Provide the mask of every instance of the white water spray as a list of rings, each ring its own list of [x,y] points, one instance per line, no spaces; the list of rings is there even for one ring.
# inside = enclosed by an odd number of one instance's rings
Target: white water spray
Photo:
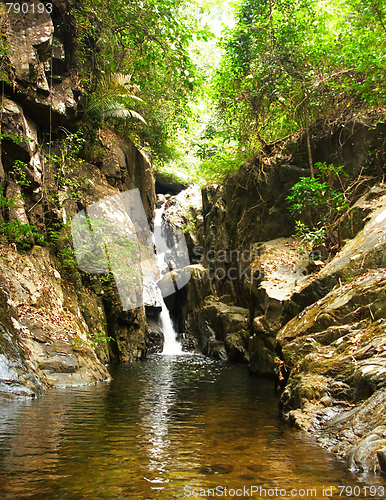
[[[161,329],[164,335],[164,346],[162,354],[167,354],[172,355],[179,354],[183,354],[180,343],[176,339],[177,333],[174,328],[171,319],[168,309],[162,298],[161,306],[162,304],[162,310],[160,314],[160,323]]]
[[[162,354],[170,355],[183,354],[180,343],[176,340],[177,334],[175,330],[167,307],[161,295],[161,304],[162,310],[160,314],[160,326],[164,336],[164,346]],[[156,249],[157,255],[157,261],[161,276],[169,270],[166,258],[168,248],[165,240],[161,237],[162,225],[162,215],[165,207],[163,204],[162,207],[155,210],[154,233],[154,238],[157,243]]]

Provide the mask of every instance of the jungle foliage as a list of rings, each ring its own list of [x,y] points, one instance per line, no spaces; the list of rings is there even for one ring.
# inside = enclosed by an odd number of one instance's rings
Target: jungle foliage
[[[317,172],[316,177],[302,177],[290,190],[290,194],[287,198],[290,211],[296,221],[296,234],[303,242],[311,246],[322,244],[326,242],[330,250],[335,251],[339,249],[340,243],[336,233],[340,218],[349,208],[351,199],[355,192],[355,182],[350,182],[343,166],[336,167],[332,164],[328,165],[325,162],[314,164]]]
[[[237,8],[235,27],[227,30],[222,41],[224,55],[215,76],[213,95],[223,136],[237,141],[240,150],[247,150],[252,154],[263,145],[271,143],[300,130],[308,131],[308,127],[317,120],[328,116],[337,117],[349,111],[352,117],[356,116],[360,107],[373,107],[384,106],[386,94],[385,72],[386,68],[386,8],[384,0],[243,0]]]
[[[201,80],[189,53],[189,44],[195,39],[208,37],[208,29],[199,25],[193,13],[193,6],[189,0],[146,0],[139,2],[128,0],[82,0],[75,9],[78,44],[76,66],[84,69],[82,82],[90,97],[90,104],[85,115],[101,122],[107,121],[119,131],[133,138],[136,142],[149,147],[156,157],[167,158],[172,154],[167,139],[187,124],[189,96]],[[116,79],[113,75],[127,75],[126,92],[111,85]],[[128,116],[136,119],[127,120]]]

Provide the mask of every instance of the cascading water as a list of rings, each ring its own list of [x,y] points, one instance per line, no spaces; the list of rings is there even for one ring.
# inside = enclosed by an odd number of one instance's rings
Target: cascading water
[[[161,329],[164,335],[164,346],[162,354],[172,355],[179,354],[184,354],[179,343],[176,339],[177,335],[172,322],[169,311],[161,294],[161,306],[162,308],[159,319]],[[157,243],[156,247],[158,268],[160,269],[161,276],[170,270],[166,257],[168,252],[168,247],[166,241],[162,236],[162,215],[165,207],[164,203],[161,207],[155,210],[154,233],[154,239]]]
[[[162,304],[162,309],[159,320],[162,331],[164,335],[164,346],[162,354],[168,354],[172,355],[179,354],[183,354],[180,343],[176,339],[177,333],[174,328],[171,319],[169,312],[166,305],[162,299],[161,306]]]

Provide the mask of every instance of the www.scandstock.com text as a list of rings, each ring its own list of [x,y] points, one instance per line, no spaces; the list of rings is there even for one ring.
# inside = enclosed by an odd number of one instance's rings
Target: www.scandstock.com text
[[[373,497],[383,497],[385,493],[385,486],[340,486],[336,487],[332,486],[321,486],[317,492],[317,488],[293,488],[288,490],[280,487],[270,488],[255,485],[247,487],[241,486],[234,488],[226,487],[218,485],[211,488],[197,488],[186,485],[184,488],[185,497],[249,497],[255,494],[262,498],[280,498],[284,497],[295,498],[295,497],[306,498],[317,497],[318,494],[327,497],[334,495],[345,497],[359,497],[363,495]]]

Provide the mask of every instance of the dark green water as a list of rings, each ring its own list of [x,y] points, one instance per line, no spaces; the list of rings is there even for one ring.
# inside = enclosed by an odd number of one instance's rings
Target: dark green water
[[[337,459],[314,444],[311,437],[290,428],[280,419],[272,382],[250,377],[245,366],[215,362],[200,356],[162,356],[158,355],[143,362],[120,366],[113,371],[113,380],[109,383],[63,390],[50,390],[41,398],[31,401],[1,400],[0,405],[0,499],[146,499],[203,498],[348,498],[349,489],[339,496],[339,485],[356,487],[354,498],[364,498],[364,486],[379,488],[386,483],[381,478],[353,476]],[[377,490],[375,495],[367,494],[368,498],[380,498]]]

